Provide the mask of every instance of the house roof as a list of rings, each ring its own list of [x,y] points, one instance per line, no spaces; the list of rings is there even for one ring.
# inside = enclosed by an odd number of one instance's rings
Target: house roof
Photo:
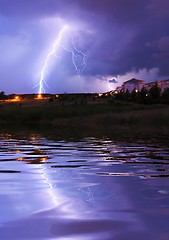
[[[162,80],[158,81],[161,83],[162,81],[164,83],[165,82],[169,82],[169,79],[165,79],[167,80]]]
[[[152,82],[149,82],[144,84],[148,86],[149,85],[153,85],[157,84],[158,86],[159,82],[155,81]]]
[[[141,80],[133,78],[134,79],[131,79],[127,81],[124,82],[124,84],[129,83],[140,83],[144,84],[145,81],[143,80]]]

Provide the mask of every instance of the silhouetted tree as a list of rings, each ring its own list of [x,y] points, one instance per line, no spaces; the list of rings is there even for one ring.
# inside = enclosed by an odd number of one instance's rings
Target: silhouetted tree
[[[138,93],[135,88],[130,94],[130,101],[133,102],[137,102]]]
[[[149,100],[149,94],[145,87],[144,86],[141,90],[141,91],[138,92],[137,101],[138,103],[143,104],[148,104]]]
[[[114,95],[114,99],[118,101],[124,101],[124,97],[125,93],[122,91],[119,92],[115,94]]]
[[[5,92],[3,91],[1,91],[0,94],[0,100],[5,100],[6,98]]]
[[[126,101],[130,101],[130,97],[131,98],[129,90],[127,89],[125,93],[124,91],[124,100]]]
[[[161,103],[168,104],[169,104],[169,88],[168,88],[164,90],[161,96]]]
[[[54,97],[52,96],[49,98],[49,102],[53,102],[54,101]]]
[[[159,103],[160,101],[160,95],[161,91],[159,87],[158,86],[157,81],[156,84],[154,86],[153,85],[149,91],[149,99],[150,103]]]

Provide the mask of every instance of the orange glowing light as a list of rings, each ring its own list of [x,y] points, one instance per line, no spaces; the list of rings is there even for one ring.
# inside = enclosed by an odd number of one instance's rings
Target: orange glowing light
[[[19,96],[15,96],[15,100],[18,101],[19,100]]]
[[[39,159],[41,161],[45,161],[49,158],[47,157],[43,157]]]
[[[38,99],[42,99],[42,95],[40,94],[38,94]]]

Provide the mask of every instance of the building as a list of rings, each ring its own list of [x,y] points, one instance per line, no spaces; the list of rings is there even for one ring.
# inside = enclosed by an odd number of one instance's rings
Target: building
[[[127,90],[131,93],[134,89],[137,92],[142,91],[140,90],[144,87],[148,92],[153,86],[157,85],[160,88],[161,92],[162,93],[163,93],[165,89],[169,89],[169,79],[165,80],[155,81],[147,83],[146,84],[144,80],[140,80],[133,78],[125,82],[120,86],[117,87],[114,92],[116,94],[120,93],[121,91],[126,92]]]
[[[162,93],[165,89],[169,88],[169,79],[167,80],[163,80],[159,81],[159,86],[161,90]]]
[[[145,84],[144,86],[147,91],[149,91],[153,86],[158,85],[156,86],[160,87],[160,83],[156,81],[152,82],[150,82]]]
[[[130,92],[134,91],[132,90],[140,91],[143,87],[145,83],[145,81],[143,80],[139,80],[134,78],[132,79],[131,79],[123,83],[123,89],[126,93],[127,90]]]

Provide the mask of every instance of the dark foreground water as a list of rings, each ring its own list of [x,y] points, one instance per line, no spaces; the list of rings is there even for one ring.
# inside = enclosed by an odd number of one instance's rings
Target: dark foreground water
[[[28,140],[21,140],[13,139],[9,136],[0,137],[0,239],[25,240],[30,239],[35,239],[82,240],[169,240],[169,149],[158,147],[158,144],[153,146],[146,146],[137,144],[119,143],[108,140],[101,140],[92,138],[88,138],[77,142],[51,141],[37,136],[33,136]]]

